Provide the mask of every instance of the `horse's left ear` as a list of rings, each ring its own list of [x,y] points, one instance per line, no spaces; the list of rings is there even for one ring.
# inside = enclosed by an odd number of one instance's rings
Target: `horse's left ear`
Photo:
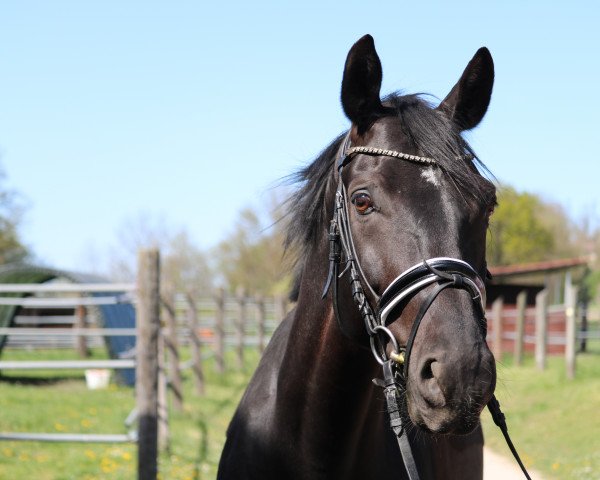
[[[438,110],[442,111],[456,123],[461,130],[470,130],[479,124],[486,112],[489,105],[493,87],[494,77],[494,66],[492,56],[487,48],[481,47],[476,53],[467,66],[458,82],[440,104]]]

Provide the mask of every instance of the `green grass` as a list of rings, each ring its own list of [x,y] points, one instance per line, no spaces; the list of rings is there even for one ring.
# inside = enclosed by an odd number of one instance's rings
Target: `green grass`
[[[72,371],[16,372],[5,372],[0,384],[0,431],[27,432],[127,433],[123,422],[135,404],[133,388],[111,384],[109,389],[91,391],[86,388],[83,372]],[[248,350],[245,371],[229,371],[223,375],[215,375],[212,361],[206,361],[207,389],[205,397],[198,397],[193,391],[193,382],[188,372],[184,377],[185,409],[180,414],[170,409],[171,442],[169,451],[162,453],[159,461],[160,479],[190,480],[215,478],[227,426],[249,378],[258,361],[258,353]],[[29,442],[0,442],[0,479],[71,480],[136,479],[137,450],[133,444],[80,444],[72,443],[56,444]],[[8,350],[3,353],[2,360],[36,359],[72,359],[76,356],[70,351],[54,352],[50,351],[30,352]],[[103,352],[96,351],[93,358],[103,358]]]
[[[506,417],[510,435],[526,465],[543,473],[547,478],[600,480],[600,351],[596,345],[591,345],[597,350],[577,356],[577,378],[571,381],[566,379],[564,358],[560,357],[548,358],[548,368],[542,373],[536,369],[532,358],[527,358],[523,367],[515,367],[510,358],[498,365],[498,384],[496,393]],[[494,425],[489,414],[485,411],[482,417],[487,446],[507,457],[511,455],[498,428]]]
[[[514,367],[509,359],[498,366],[499,380],[497,394],[507,418],[511,436],[527,465],[557,479],[600,479],[600,350],[594,353],[578,356],[578,375],[575,381],[566,381],[563,358],[550,358],[546,372],[537,372],[530,358],[523,367]],[[134,405],[134,394],[131,388],[114,385],[103,391],[87,391],[82,372],[5,372],[12,380],[3,379],[0,383],[0,431],[126,433],[123,421]],[[215,477],[227,425],[258,359],[257,352],[248,351],[245,371],[229,371],[222,375],[215,374],[212,362],[206,361],[207,391],[203,398],[194,393],[192,379],[188,371],[184,379],[185,409],[180,414],[170,409],[171,449],[160,456],[159,465],[162,479],[184,480],[211,479]],[[28,442],[0,442],[0,479],[72,480],[131,479],[136,477],[136,448],[132,445],[51,444]],[[487,411],[482,415],[487,445],[509,458],[510,453]],[[4,351],[3,359],[75,358],[73,352],[26,352]],[[39,377],[47,378],[44,383],[31,383]],[[102,358],[104,353],[96,350],[93,357]],[[15,376],[24,377],[21,382],[13,381]],[[232,352],[229,365],[235,365]]]

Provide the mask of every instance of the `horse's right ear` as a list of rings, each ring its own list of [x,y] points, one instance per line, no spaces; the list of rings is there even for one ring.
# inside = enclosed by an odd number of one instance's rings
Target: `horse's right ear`
[[[367,34],[357,41],[349,51],[345,65],[342,83],[341,100],[343,109],[347,117],[357,126],[359,131],[367,129],[376,117],[383,109],[380,98],[380,91],[382,79],[382,69],[380,60],[375,49],[373,38]]]

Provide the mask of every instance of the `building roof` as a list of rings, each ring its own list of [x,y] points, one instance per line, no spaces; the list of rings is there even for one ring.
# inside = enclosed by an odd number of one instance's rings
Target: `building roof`
[[[589,265],[591,262],[591,257],[578,257],[576,258],[564,259],[513,265],[491,267],[489,268],[490,272],[494,278],[511,276],[516,275],[540,273],[547,273],[556,272]]]

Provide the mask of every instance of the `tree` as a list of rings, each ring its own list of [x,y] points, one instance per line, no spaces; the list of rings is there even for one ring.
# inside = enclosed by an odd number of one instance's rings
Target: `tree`
[[[539,196],[525,192],[517,192],[514,188],[507,186],[501,186],[498,191],[498,206],[491,218],[488,233],[488,256],[491,265],[504,265],[518,263],[532,262],[579,255],[583,253],[579,245],[580,230],[568,217],[562,207],[556,204],[542,200]]]
[[[6,178],[5,172],[0,167],[0,264],[21,262],[27,259],[29,252],[26,246],[22,242],[19,236],[18,229],[22,214],[23,209],[20,203],[18,194],[14,191],[9,189],[4,185]]]
[[[183,293],[194,298],[198,298],[202,294],[208,294],[213,286],[212,279],[213,275],[206,256],[198,247],[194,245],[185,230],[181,230],[169,239],[162,264],[163,283],[166,289],[173,293]]]
[[[110,277],[125,281],[135,281],[138,251],[143,248],[158,248],[161,253],[161,284],[163,292],[167,296],[171,296],[175,293],[184,293],[194,296],[201,292],[210,290],[213,286],[212,280],[213,276],[206,254],[193,243],[185,229],[176,230],[168,225],[163,218],[145,214],[141,214],[124,222],[117,235],[118,239],[118,246],[112,249],[110,267]]]
[[[271,212],[268,221],[270,226],[266,229],[253,209],[248,208],[241,211],[232,234],[218,245],[216,251],[218,270],[229,289],[234,292],[238,287],[244,287],[249,293],[272,294],[284,293],[289,289],[290,279],[289,270],[286,266],[283,243],[284,237],[282,222],[276,219],[281,215],[276,211]]]

